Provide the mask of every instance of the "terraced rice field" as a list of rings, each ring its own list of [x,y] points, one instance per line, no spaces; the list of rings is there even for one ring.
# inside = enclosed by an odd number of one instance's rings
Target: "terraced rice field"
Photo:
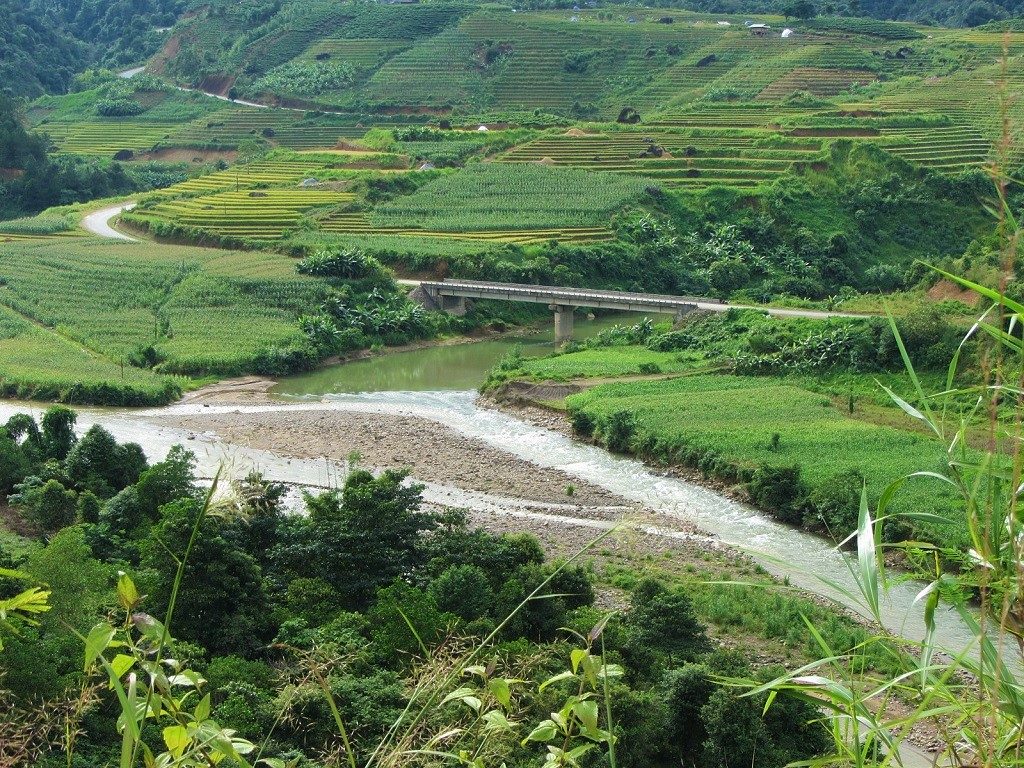
[[[310,122],[302,112],[287,110],[251,108],[231,108],[201,118],[183,126],[169,135],[165,144],[169,146],[192,147],[220,146],[225,147],[235,147],[245,139],[256,139],[293,149],[330,148],[343,139],[363,137],[366,129],[353,124],[347,125],[326,116],[321,122]]]
[[[160,195],[171,197],[236,189],[246,189],[258,185],[274,185],[295,184],[305,178],[313,176],[324,166],[316,161],[304,162],[297,160],[260,160],[247,165],[239,165],[170,186],[161,191]]]
[[[976,129],[966,126],[952,126],[921,129],[883,129],[881,134],[889,140],[884,145],[887,150],[913,163],[944,171],[958,171],[984,164],[991,156],[993,144]]]
[[[538,162],[550,165],[588,168],[640,175],[655,179],[667,185],[696,187],[714,184],[747,187],[770,181],[789,170],[795,162],[812,160],[820,154],[823,141],[812,138],[792,140],[784,146],[758,146],[768,133],[720,130],[689,134],[654,132],[626,132],[587,136],[553,136],[542,138],[513,149],[499,159],[503,162]],[[651,156],[656,147],[663,151],[662,157]]]
[[[59,238],[80,237],[85,236],[86,233],[80,230],[73,230],[69,231],[42,234],[24,233],[6,233],[0,230],[0,243],[29,242]]]
[[[397,52],[410,45],[412,41],[377,38],[369,38],[353,39],[329,37],[317,42],[305,51],[299,58],[309,60],[328,60],[334,62],[345,62],[357,69],[368,69],[376,66]]]
[[[87,155],[98,155],[111,156],[123,150],[136,151],[145,151],[162,141],[175,130],[174,124],[130,122],[118,120],[92,122],[53,122],[40,125],[35,128],[35,132],[47,134],[59,152]]]
[[[758,96],[758,100],[779,100],[797,92],[803,91],[819,97],[834,97],[858,85],[865,85],[877,79],[874,73],[864,70],[805,68],[796,68],[764,89]]]
[[[575,243],[594,242],[613,238],[615,233],[604,227],[575,228],[571,227],[552,229],[522,230],[453,231],[434,231],[412,228],[378,227],[373,225],[362,212],[334,213],[319,221],[319,229],[333,234],[370,236],[381,235],[452,240],[518,244],[522,245],[556,240],[565,243]]]
[[[257,191],[233,191],[160,203],[144,210],[144,214],[181,226],[201,229],[217,235],[257,240],[270,240],[280,238],[285,231],[294,227],[304,214],[313,208],[336,205],[352,201],[355,196],[350,193],[317,190],[270,189]]]

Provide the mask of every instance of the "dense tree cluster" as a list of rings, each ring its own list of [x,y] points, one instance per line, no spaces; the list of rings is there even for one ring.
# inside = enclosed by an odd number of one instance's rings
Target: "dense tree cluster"
[[[47,155],[47,143],[44,137],[28,133],[20,122],[16,104],[13,99],[0,93],[0,219],[38,212],[49,207],[132,192],[137,186],[118,162],[65,155],[51,157]]]
[[[0,550],[0,567],[15,567],[51,590],[51,610],[16,634],[0,623],[3,701],[30,708],[36,700],[78,696],[82,683],[82,639],[124,594],[116,570],[127,572],[138,586],[136,624],[163,617],[176,592],[173,654],[203,676],[215,720],[294,764],[316,766],[338,744],[331,704],[338,706],[358,759],[365,759],[401,712],[423,654],[496,633],[495,660],[538,682],[555,674],[557,657],[568,653],[566,627],[585,634],[599,619],[590,571],[547,561],[537,540],[525,534],[492,534],[470,526],[463,511],[425,509],[421,489],[402,472],[352,470],[341,489],[305,495],[305,516],[285,509],[285,488],[253,474],[237,482],[209,508],[194,472],[194,456],[176,446],[163,461],[149,466],[138,445],[119,443],[99,425],[76,437],[74,412],[55,406],[38,423],[30,416],[15,415],[0,430],[0,490],[43,541],[20,552]],[[744,698],[714,683],[717,676],[752,674],[741,655],[715,650],[685,591],[647,578],[632,588],[631,608],[605,628],[606,652],[627,670],[611,691],[620,765],[638,768],[673,765],[778,767],[824,750],[825,736],[811,707],[795,702],[776,703],[764,716],[765,698]],[[117,755],[116,707],[90,705],[75,744],[75,766],[108,765]],[[526,718],[543,720],[572,685],[518,693]],[[500,746],[501,760],[523,766],[537,757],[518,736]],[[15,582],[0,579],[0,600],[18,591]],[[192,543],[179,588],[176,582],[179,559]]]

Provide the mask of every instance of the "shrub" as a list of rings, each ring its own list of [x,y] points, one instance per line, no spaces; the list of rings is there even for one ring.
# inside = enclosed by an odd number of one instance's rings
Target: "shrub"
[[[793,524],[801,524],[800,507],[807,495],[807,489],[801,478],[801,470],[799,466],[782,467],[762,466],[755,471],[748,488],[752,500],[755,505],[774,514],[784,521]]]
[[[635,432],[635,419],[632,413],[628,411],[618,411],[609,415],[603,422],[601,426],[601,433],[605,447],[614,452],[621,453],[626,453],[630,451],[632,438]]]

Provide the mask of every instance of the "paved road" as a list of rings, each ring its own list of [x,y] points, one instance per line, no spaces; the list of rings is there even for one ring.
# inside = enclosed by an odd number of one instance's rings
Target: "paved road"
[[[115,230],[110,225],[110,220],[124,211],[135,207],[136,202],[127,202],[101,209],[85,216],[82,221],[82,227],[91,233],[102,237],[133,242],[138,242],[138,240]]]

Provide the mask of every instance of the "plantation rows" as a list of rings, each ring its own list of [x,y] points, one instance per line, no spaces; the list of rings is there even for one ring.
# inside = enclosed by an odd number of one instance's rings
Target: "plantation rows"
[[[258,185],[293,185],[323,169],[323,164],[315,161],[304,162],[296,159],[280,160],[269,159],[256,161],[246,165],[239,165],[172,185],[158,193],[163,196],[171,196],[248,188]]]
[[[297,314],[321,300],[323,285],[295,274],[293,260],[279,254],[223,251],[141,243],[129,248],[112,248],[93,239],[83,238],[68,241],[10,245],[0,255],[0,267],[7,283],[0,291],[0,387],[12,365],[20,359],[26,364],[19,378],[28,379],[31,366],[51,365],[50,376],[40,376],[41,381],[57,379],[60,371],[75,371],[74,375],[159,393],[170,379],[132,367],[129,363],[150,365],[155,354],[160,372],[194,374],[242,372],[271,347],[297,343],[301,338],[296,323]],[[2,338],[6,306],[46,328],[57,328],[66,339],[41,327],[22,334],[16,346]],[[55,355],[54,346],[69,358],[66,366]],[[148,402],[164,402],[154,395]]]
[[[790,169],[795,162],[811,160],[821,153],[822,142],[815,139],[794,140],[783,146],[759,147],[757,143],[765,137],[763,133],[730,131],[704,132],[688,135],[672,133],[626,132],[595,136],[556,136],[539,139],[509,151],[500,160],[504,162],[537,162],[559,166],[569,166],[637,174],[656,179],[668,185],[705,186],[713,183],[734,186],[749,186],[769,181]],[[652,151],[662,151],[661,157],[652,156]]]
[[[875,80],[875,75],[868,71],[860,70],[803,68],[797,68],[773,83],[758,94],[758,100],[779,100],[801,90],[820,97],[834,97],[858,85],[865,85]]]
[[[376,67],[384,60],[410,45],[412,41],[375,38],[356,39],[328,37],[316,42],[302,54],[301,59],[340,61],[348,63],[358,69],[367,69]]]
[[[121,150],[142,151],[150,149],[168,137],[175,129],[174,124],[144,123],[116,120],[109,120],[101,122],[51,122],[36,127],[36,133],[45,133],[50,137],[58,151],[62,152],[86,155],[101,155],[112,156]]]
[[[550,168],[534,164],[479,163],[430,181],[413,193],[376,206],[370,214],[370,221],[377,227],[448,231],[546,230],[565,227],[604,227],[613,212],[630,202],[642,199],[652,185],[649,180],[635,179],[613,174],[599,174],[571,168]]]
[[[524,230],[432,231],[423,229],[374,226],[362,212],[349,213],[333,213],[318,222],[320,230],[334,234],[345,235],[414,237],[447,240],[478,241],[499,243],[528,244],[555,240],[568,243],[594,242],[613,238],[611,230],[601,227],[567,227],[555,229]]]
[[[911,162],[945,171],[958,171],[968,167],[981,165],[990,158],[993,144],[974,128],[963,126],[953,126],[922,129],[883,129],[882,135],[892,139],[884,144],[887,150]]]
[[[359,126],[342,124],[331,118],[325,118],[321,124],[310,124],[303,113],[289,110],[246,108],[232,108],[201,118],[183,126],[168,137],[166,144],[173,146],[216,146],[233,147],[247,139],[257,139],[293,149],[326,148],[334,146],[342,139],[361,137],[366,131]]]
[[[218,235],[261,240],[277,239],[288,229],[293,228],[304,213],[314,208],[353,201],[355,196],[350,193],[314,190],[269,189],[258,191],[229,191],[201,197],[182,199],[159,203],[145,210],[145,214],[184,227],[199,228]]]

